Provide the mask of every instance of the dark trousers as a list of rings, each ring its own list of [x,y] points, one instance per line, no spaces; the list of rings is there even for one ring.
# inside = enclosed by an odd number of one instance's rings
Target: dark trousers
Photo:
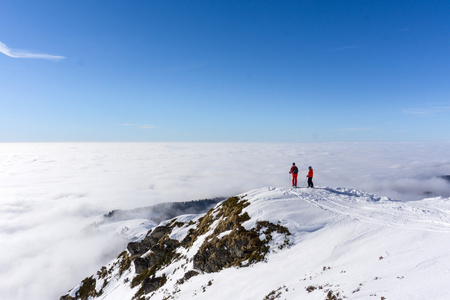
[[[309,187],[313,188],[314,186],[312,181],[312,177],[308,177],[308,187]]]

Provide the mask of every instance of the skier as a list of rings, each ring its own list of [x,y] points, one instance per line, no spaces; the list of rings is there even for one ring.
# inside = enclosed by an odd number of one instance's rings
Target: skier
[[[313,175],[313,170],[311,166],[309,166],[308,169],[309,169],[308,174],[306,177],[308,178],[308,188],[313,188],[314,186],[312,181]]]
[[[292,185],[293,187],[297,187],[297,183],[298,169],[294,162],[291,168],[289,173],[292,174]]]

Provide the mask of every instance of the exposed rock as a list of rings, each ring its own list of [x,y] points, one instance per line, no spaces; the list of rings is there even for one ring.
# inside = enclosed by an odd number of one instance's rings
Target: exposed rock
[[[150,238],[154,239],[154,240],[158,241],[166,234],[172,231],[171,230],[171,229],[165,226],[159,226],[155,228],[151,231]]]
[[[141,249],[145,248],[145,252],[141,254],[151,251],[146,257],[136,257],[134,260],[135,269],[136,273],[141,274],[146,270],[164,261],[168,254],[173,252],[179,245],[178,241],[170,239],[166,235],[169,232],[167,227],[159,226],[157,231],[152,233],[146,241],[152,241],[151,243],[147,242],[145,246],[134,245],[135,243],[130,247],[131,242],[128,246],[129,251],[131,252],[130,249]],[[158,238],[160,239],[156,242],[154,242]],[[162,239],[165,235],[166,239]]]
[[[123,251],[118,257],[119,275],[122,275],[125,271],[129,269],[131,265],[132,259],[129,255],[127,251]]]
[[[242,210],[250,204],[244,197],[231,197],[206,213],[203,217],[196,222],[185,224],[174,219],[165,226],[159,226],[150,231],[142,241],[128,243],[127,250],[121,253],[115,263],[109,270],[105,267],[97,273],[98,279],[103,281],[103,286],[107,285],[108,277],[132,273],[125,273],[133,263],[136,275],[126,278],[132,288],[140,287],[134,297],[139,300],[144,295],[155,291],[164,285],[167,281],[164,268],[177,260],[186,259],[184,265],[191,265],[195,270],[190,270],[177,280],[179,284],[203,272],[210,273],[234,266],[244,267],[263,260],[271,247],[272,233],[276,232],[285,236],[283,247],[289,244],[288,234],[290,234],[287,228],[267,222],[257,222],[255,228],[247,230],[241,225],[251,217]],[[101,295],[103,289],[96,293],[96,278],[90,277],[85,279],[76,294],[76,299],[68,295],[64,296],[59,300],[82,300],[93,299]],[[191,228],[181,243],[176,240],[170,239],[170,234],[175,227],[182,228]],[[187,250],[191,251],[194,244],[200,237],[204,240],[193,255],[192,260],[183,255]],[[156,273],[164,275],[156,278]],[[187,248],[177,251],[179,247]],[[265,237],[262,241],[260,237]]]
[[[94,297],[101,296],[102,292],[101,290],[98,294],[95,289],[96,284],[96,280],[92,276],[87,278],[83,280],[79,289],[76,293],[76,298],[72,297],[68,294],[64,296],[60,297],[60,300],[73,300],[77,299],[84,300],[91,299],[89,298]]]
[[[147,294],[157,290],[160,287],[166,282],[166,278],[164,277],[154,277],[150,278],[146,278],[143,283],[143,287],[144,293],[146,293]]]
[[[242,213],[243,208],[249,205],[248,201],[235,197],[233,197],[222,203],[219,209],[213,212],[211,211],[207,213],[198,228],[198,232],[206,232],[213,221],[219,221],[214,230],[214,234],[207,238],[193,258],[194,268],[209,273],[216,272],[228,267],[248,265],[263,260],[270,247],[268,245],[272,238],[271,233],[275,231],[285,235],[285,243],[289,243],[287,236],[290,234],[287,228],[267,222],[258,222],[256,228],[247,231],[241,224],[250,218],[246,213]],[[259,237],[261,233],[265,233],[266,239],[262,242]],[[228,234],[220,238],[218,237],[222,232],[230,231]],[[206,228],[202,228],[202,222]]]
[[[141,255],[148,251],[148,249],[151,247],[148,245],[142,242],[131,242],[127,245],[127,249],[131,254],[132,256]]]
[[[185,274],[183,278],[184,280],[188,280],[193,277],[198,275],[199,273],[197,271],[191,270],[186,273]]]
[[[216,248],[209,248],[205,249],[205,251],[197,253],[194,257],[193,264],[194,262],[194,268],[201,270],[205,272],[210,273],[219,271],[229,264],[233,260],[230,256],[228,252],[222,247]]]
[[[140,274],[150,267],[149,260],[146,258],[136,257],[138,258],[134,259],[135,270],[137,274]]]
[[[171,231],[171,229],[165,226],[159,226],[155,228],[140,242],[130,242],[127,247],[128,251],[130,252],[132,256],[141,255],[145,253],[158,243],[161,238]]]
[[[246,260],[250,259],[253,255],[256,261],[262,260],[264,256],[260,254],[264,253],[263,245],[257,233],[253,231],[248,231],[241,227],[236,227],[230,234],[220,239],[216,237],[204,243],[194,257],[193,263],[195,268],[208,273],[216,272],[228,267],[235,266],[240,266]]]

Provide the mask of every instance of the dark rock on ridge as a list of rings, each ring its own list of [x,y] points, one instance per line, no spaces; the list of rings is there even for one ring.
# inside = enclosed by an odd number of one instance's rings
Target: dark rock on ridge
[[[244,197],[232,197],[211,209],[196,222],[191,221],[187,223],[178,222],[174,219],[166,225],[153,228],[141,242],[130,242],[127,247],[127,251],[123,252],[109,269],[104,267],[97,273],[97,277],[92,276],[83,280],[75,299],[68,295],[61,297],[60,300],[84,300],[88,298],[92,300],[101,295],[104,286],[108,286],[108,280],[115,276],[122,276],[122,274],[131,274],[130,269],[134,264],[135,274],[134,278],[127,277],[124,284],[130,284],[131,288],[140,287],[133,299],[142,299],[147,294],[154,292],[166,284],[168,275],[163,269],[176,261],[186,269],[183,277],[178,277],[177,284],[182,284],[187,280],[204,272],[206,273],[217,272],[228,267],[245,267],[264,260],[266,255],[271,247],[277,247],[281,249],[289,245],[289,230],[285,227],[265,221],[257,222],[255,227],[248,230],[241,225],[251,217],[242,210],[251,204]],[[181,227],[190,228],[185,238],[181,241],[170,239],[170,235],[175,227]],[[194,255],[192,260],[181,254],[192,250],[192,246],[201,237],[203,241]],[[280,245],[271,243],[274,232],[284,236],[284,242]],[[102,289],[97,292],[95,286],[103,284]],[[194,270],[186,268],[190,265]],[[83,291],[83,296],[78,292]],[[157,273],[163,275],[157,277]],[[264,240],[259,239],[264,236]],[[97,284],[95,278],[99,280]]]

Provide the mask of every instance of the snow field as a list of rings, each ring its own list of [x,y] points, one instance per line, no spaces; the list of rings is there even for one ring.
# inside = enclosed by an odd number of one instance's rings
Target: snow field
[[[157,273],[157,277],[166,274],[168,281],[164,286],[151,295],[151,300],[174,299],[263,299],[270,295],[280,295],[280,299],[299,299],[324,300],[328,293],[349,299],[420,299],[444,300],[449,298],[448,284],[450,276],[450,218],[447,213],[450,199],[434,198],[408,202],[398,202],[357,190],[324,188],[309,189],[274,188],[270,187],[250,191],[241,195],[252,204],[244,209],[251,218],[243,224],[248,230],[259,221],[267,221],[289,227],[292,246],[281,250],[276,248],[277,239],[276,235],[266,262],[261,262],[245,268],[229,268],[216,273],[204,273],[193,277],[181,284],[176,282],[193,266],[189,262],[201,244],[214,229],[214,223],[210,231],[197,239],[192,248],[182,251],[188,260],[177,261]],[[120,286],[110,287],[100,299],[116,300],[131,299],[136,292],[117,282]],[[171,232],[173,237],[182,240],[188,231],[187,226]],[[180,216],[179,221],[195,220],[197,216]]]

